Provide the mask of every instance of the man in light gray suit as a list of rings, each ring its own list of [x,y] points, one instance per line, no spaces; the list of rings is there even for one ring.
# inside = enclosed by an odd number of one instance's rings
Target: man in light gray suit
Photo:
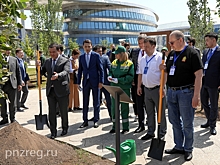
[[[9,79],[5,84],[1,86],[1,88],[8,96],[9,102],[9,107],[10,119],[11,123],[15,121],[15,110],[17,103],[17,90],[19,90],[20,91],[22,87],[21,85],[22,81],[21,76],[19,65],[16,58],[11,56],[10,55],[10,51],[6,51],[5,54],[5,61],[8,63],[2,66],[3,68],[7,68],[9,72],[12,72],[12,74],[8,77]],[[8,123],[7,107],[6,100],[5,98],[0,98],[1,111],[1,115],[2,119],[0,122],[0,126],[1,125]]]
[[[56,130],[57,125],[56,112],[56,104],[58,101],[58,103],[60,110],[61,117],[62,123],[62,131],[61,136],[63,136],[67,134],[68,128],[68,110],[67,112],[68,107],[69,87],[69,79],[68,77],[70,69],[70,64],[69,59],[68,59],[64,57],[59,54],[59,45],[57,44],[52,44],[50,45],[49,46],[49,51],[51,58],[47,59],[41,69],[41,73],[43,76],[46,72],[47,74],[46,92],[49,108],[49,121],[50,125],[51,137],[49,138],[53,139],[56,138],[57,134],[57,128]],[[40,60],[38,60],[36,65],[40,65]]]

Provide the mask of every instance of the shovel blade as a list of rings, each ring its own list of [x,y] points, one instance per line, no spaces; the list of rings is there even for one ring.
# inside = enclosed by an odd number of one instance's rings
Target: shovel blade
[[[163,154],[165,143],[165,141],[158,139],[154,139],[156,138],[152,139],[150,147],[148,154],[148,157],[154,158],[154,159],[162,161]]]
[[[35,115],[36,130],[43,130],[43,127],[45,123],[49,128],[49,126],[47,116],[48,115],[45,114],[41,115]]]

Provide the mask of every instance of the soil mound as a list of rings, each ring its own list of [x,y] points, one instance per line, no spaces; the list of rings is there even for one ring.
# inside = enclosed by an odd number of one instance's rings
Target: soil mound
[[[74,148],[64,143],[59,142],[38,134],[32,131],[22,127],[21,125],[16,122],[11,124],[0,130],[0,165],[50,165],[65,164],[63,165],[79,164],[77,153]],[[101,161],[106,161],[104,164],[114,164],[107,160],[103,160],[99,157]],[[95,162],[91,162],[87,164],[94,164]],[[97,162],[101,162],[100,161],[95,161]],[[98,156],[94,155],[94,156],[98,157]]]

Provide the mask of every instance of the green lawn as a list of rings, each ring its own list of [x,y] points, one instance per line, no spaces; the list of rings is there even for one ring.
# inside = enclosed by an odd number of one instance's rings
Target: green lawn
[[[28,74],[30,79],[29,88],[36,88],[37,86],[37,75],[36,68],[27,68],[27,72]],[[46,77],[44,76],[42,76],[43,81],[42,82],[41,87],[44,88],[46,87]]]

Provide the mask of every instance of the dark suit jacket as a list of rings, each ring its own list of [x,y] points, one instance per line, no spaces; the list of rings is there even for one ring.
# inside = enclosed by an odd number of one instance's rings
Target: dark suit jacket
[[[136,74],[137,67],[138,61],[138,59],[139,53],[141,49],[139,48],[135,48],[137,49],[132,49],[130,54],[130,58],[134,65],[134,74]]]
[[[102,63],[100,57],[100,55],[92,51],[91,54],[90,58],[89,67],[87,67],[87,65],[85,57],[86,54],[85,53],[80,56],[79,59],[78,79],[77,82],[78,80],[77,84],[80,84],[81,82],[82,74],[83,76],[83,86],[85,86],[87,82],[87,74],[89,74],[89,79],[91,83],[92,86],[97,87],[99,83],[103,83],[104,81],[104,75]]]
[[[10,81],[13,88],[16,89],[17,89],[17,86],[20,85],[21,85],[22,81],[22,79],[19,65],[16,58],[11,56],[9,56],[8,64],[9,66],[9,72],[13,72],[12,73],[9,77],[9,81]]]
[[[23,67],[22,63],[21,63],[19,58],[17,57],[16,57],[19,64],[21,75],[23,81],[26,82],[30,80],[27,72],[26,71],[25,64]],[[24,65],[24,61],[21,59],[23,62]]]
[[[54,80],[51,80],[52,75],[52,71],[51,67],[52,63],[52,58],[47,59],[42,67],[41,74],[43,74],[47,73],[46,93],[47,97],[49,95],[51,88],[51,87],[53,83],[55,94],[56,92],[57,97],[61,97],[65,96],[69,94],[69,79],[70,63],[69,59],[65,58],[60,55],[57,61],[56,62],[54,69],[54,72],[58,73],[58,79]]]
[[[216,87],[220,86],[220,47],[218,47],[215,51],[209,62],[208,67],[205,72],[205,76],[203,76],[203,85],[205,85],[212,88],[218,88]],[[202,61],[204,66],[205,66],[205,62],[207,61],[207,57],[209,49],[206,49],[203,53]]]
[[[100,56],[103,66],[104,76],[104,85],[110,85],[110,83],[107,78],[108,76],[108,72],[110,71],[111,65],[110,61],[107,55],[104,55]]]

